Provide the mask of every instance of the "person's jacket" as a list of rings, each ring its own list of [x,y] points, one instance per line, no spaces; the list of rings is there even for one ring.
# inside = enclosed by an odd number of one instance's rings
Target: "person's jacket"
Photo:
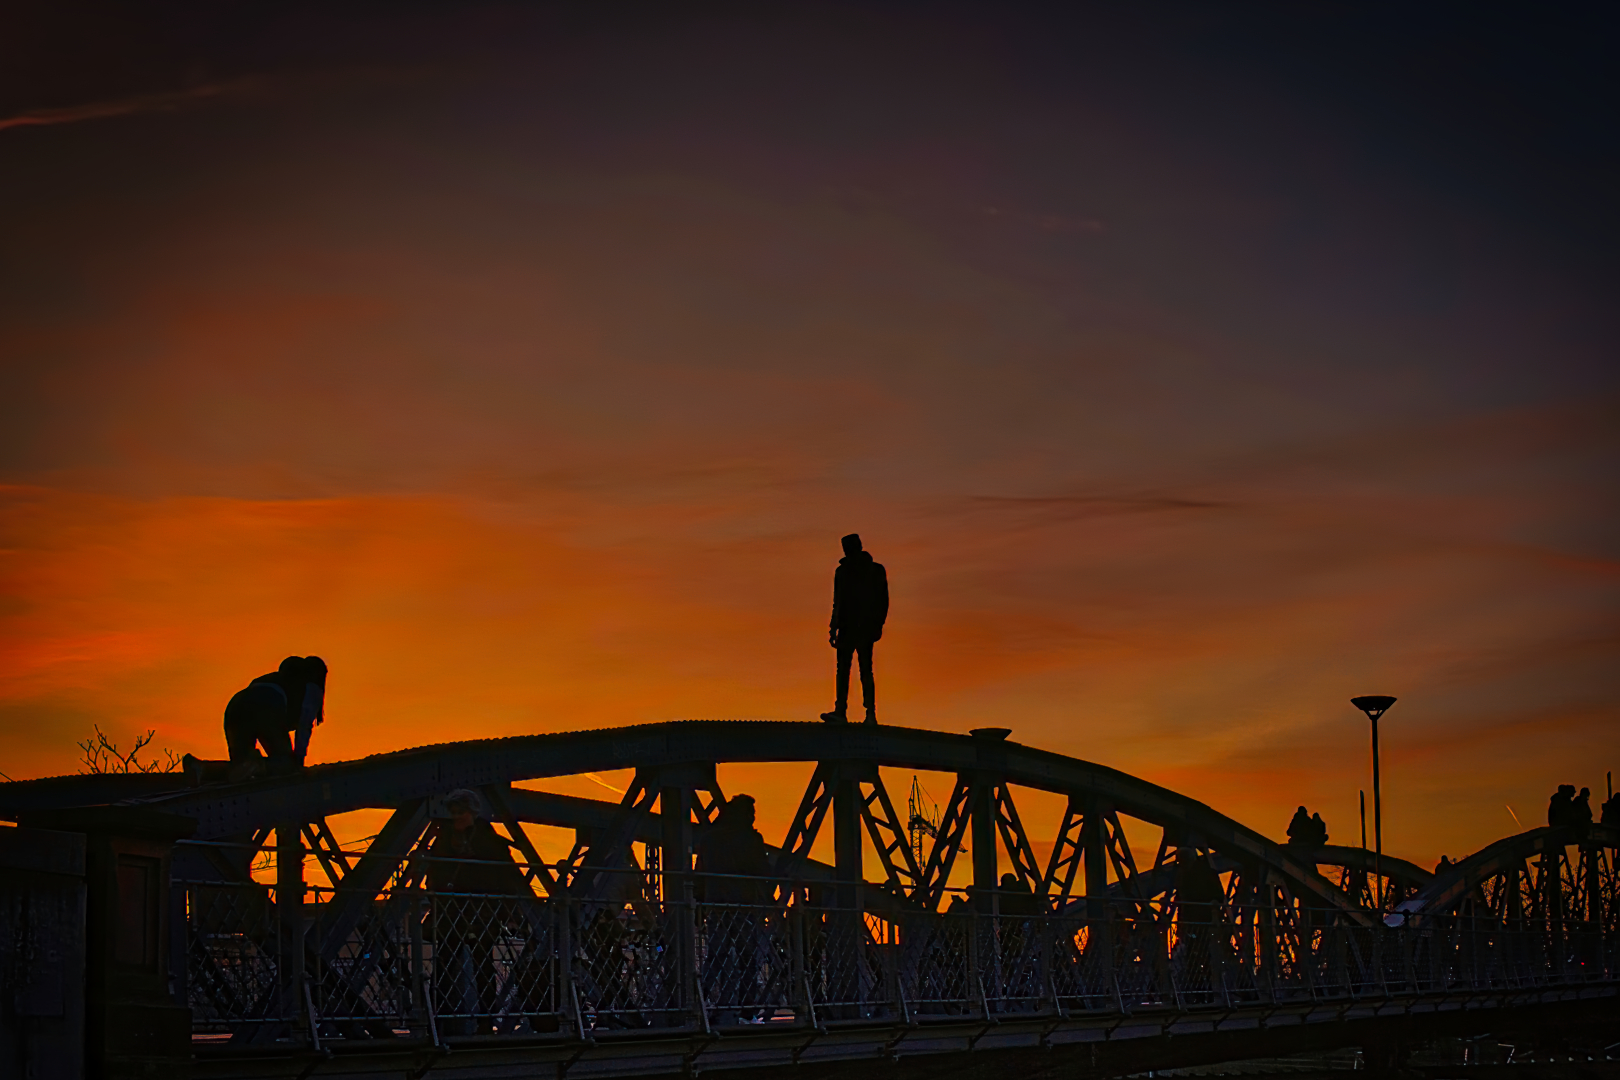
[[[469,829],[457,832],[448,822],[443,824],[428,853],[428,888],[435,892],[520,895],[528,889],[522,873],[512,860],[509,847],[488,822],[476,820]]]
[[[889,594],[885,568],[867,552],[861,551],[841,559],[835,574],[833,607],[830,628],[838,632],[841,641],[851,643],[880,641],[889,606]]]
[[[699,874],[722,875],[712,878],[698,877],[699,898],[709,903],[753,904],[762,901],[761,883],[754,879],[768,875],[768,855],[763,837],[754,826],[727,822],[723,819],[709,829],[697,844],[697,870]]]

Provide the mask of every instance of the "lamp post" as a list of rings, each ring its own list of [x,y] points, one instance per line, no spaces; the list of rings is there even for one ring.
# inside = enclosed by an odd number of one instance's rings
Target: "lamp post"
[[[1371,695],[1352,698],[1352,705],[1365,713],[1371,722],[1371,737],[1374,802],[1375,872],[1376,903],[1381,911],[1384,897],[1381,873],[1381,800],[1378,733],[1378,720],[1397,699],[1391,696]]]

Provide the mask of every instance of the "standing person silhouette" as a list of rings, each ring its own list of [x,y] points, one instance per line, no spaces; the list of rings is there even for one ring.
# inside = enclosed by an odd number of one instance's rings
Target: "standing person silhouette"
[[[823,720],[832,723],[846,723],[851,658],[858,655],[866,723],[876,724],[873,646],[881,637],[889,606],[888,586],[885,568],[863,549],[859,535],[853,533],[843,537],[841,543],[845,553],[835,572],[833,605],[830,623],[829,642],[837,651],[836,684],[836,704],[832,711],[820,715]]]

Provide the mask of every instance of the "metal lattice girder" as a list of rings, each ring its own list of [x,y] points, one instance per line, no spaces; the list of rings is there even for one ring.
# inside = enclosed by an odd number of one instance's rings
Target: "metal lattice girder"
[[[335,887],[350,870],[349,854],[344,852],[323,818],[302,825],[302,836],[309,849],[316,857],[323,871]]]
[[[835,767],[827,762],[818,762],[791,823],[776,866],[776,874],[791,881],[801,865],[808,862],[808,857],[832,802],[835,791]]]
[[[415,848],[428,825],[426,798],[418,798],[410,801],[396,810],[355,866],[344,877],[326,908],[321,955],[329,959],[338,953],[372,905],[375,898]]]
[[[999,832],[1005,849],[1019,879],[1033,892],[1038,892],[1044,883],[1037,865],[1032,846],[1019,818],[1009,785],[1004,782],[994,785],[992,796],[993,807]]]
[[[1520,876],[1527,864],[1553,851],[1560,851],[1575,839],[1566,829],[1542,827],[1497,841],[1478,852],[1453,864],[1446,873],[1433,876],[1413,897],[1397,906],[1400,912],[1412,915],[1452,912],[1486,882],[1505,875]],[[1593,825],[1588,840],[1589,845],[1609,848],[1620,847],[1620,830],[1611,826]],[[1521,900],[1527,904],[1544,901],[1551,882],[1538,879],[1535,887],[1524,890]]]
[[[923,876],[910,845],[909,838],[877,771],[874,767],[868,779],[861,781],[861,815],[884,870],[886,882],[897,888],[902,895],[913,896],[922,886]],[[900,861],[896,862],[896,851],[900,856]]]
[[[923,907],[930,909],[937,908],[947,886],[954,861],[962,849],[971,817],[970,809],[975,791],[973,778],[966,775],[959,775],[943,814],[924,870],[919,899]]]
[[[648,818],[659,795],[659,787],[644,771],[639,770],[621,800],[613,821],[601,832],[578,829],[576,841],[564,865],[558,868],[562,886],[573,891],[591,892],[599,872],[616,868],[621,865],[632,841]],[[587,858],[593,860],[593,865],[586,867]]]
[[[482,790],[497,820],[507,828],[513,843],[524,856],[526,865],[525,880],[531,885],[538,880],[548,896],[557,896],[563,891],[557,878],[547,866],[522,828],[519,817],[512,807],[511,790],[498,785],[486,785]]]
[[[1082,799],[1072,794],[1069,799],[1055,839],[1039,893],[1058,910],[1063,910],[1074,894],[1073,887],[1083,860],[1083,848],[1079,839],[1085,818]]]
[[[309,821],[362,808],[391,807],[453,789],[636,767],[651,768],[693,761],[738,762],[862,760],[886,767],[965,774],[984,773],[1008,783],[1064,794],[1082,792],[1135,818],[1154,824],[1193,830],[1230,858],[1273,867],[1292,882],[1295,893],[1347,911],[1358,922],[1372,921],[1333,884],[1280,845],[1194,800],[1106,767],[1006,741],[888,726],[806,723],[685,721],[605,730],[468,741],[382,754],[360,760],[307,767],[294,774],[138,796],[142,802],[199,819],[199,839],[217,839],[281,820]],[[48,797],[39,782],[15,793],[21,802]],[[936,896],[944,881],[924,870],[927,889]],[[0,787],[0,813],[6,809],[7,785]]]

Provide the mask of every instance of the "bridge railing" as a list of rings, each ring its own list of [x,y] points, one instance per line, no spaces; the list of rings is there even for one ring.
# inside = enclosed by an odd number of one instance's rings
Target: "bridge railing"
[[[1281,925],[1276,910],[1224,905],[1130,918],[1028,913],[1029,897],[995,898],[988,911],[961,902],[945,913],[913,911],[891,902],[862,909],[827,902],[835,893],[798,890],[788,905],[696,902],[684,885],[663,901],[639,892],[617,902],[449,892],[395,885],[355,910],[319,889],[290,921],[263,883],[175,882],[185,906],[176,992],[192,1008],[196,1038],[256,1042],[412,1037],[434,1040],[482,1034],[573,1037],[651,1028],[707,1029],[751,1023],[907,1022],[1028,1015],[1125,1015],[1145,1010],[1184,1012],[1522,991],[1616,979],[1617,942],[1580,926],[1511,928],[1455,917],[1396,927],[1351,925],[1335,913],[1297,910]]]

